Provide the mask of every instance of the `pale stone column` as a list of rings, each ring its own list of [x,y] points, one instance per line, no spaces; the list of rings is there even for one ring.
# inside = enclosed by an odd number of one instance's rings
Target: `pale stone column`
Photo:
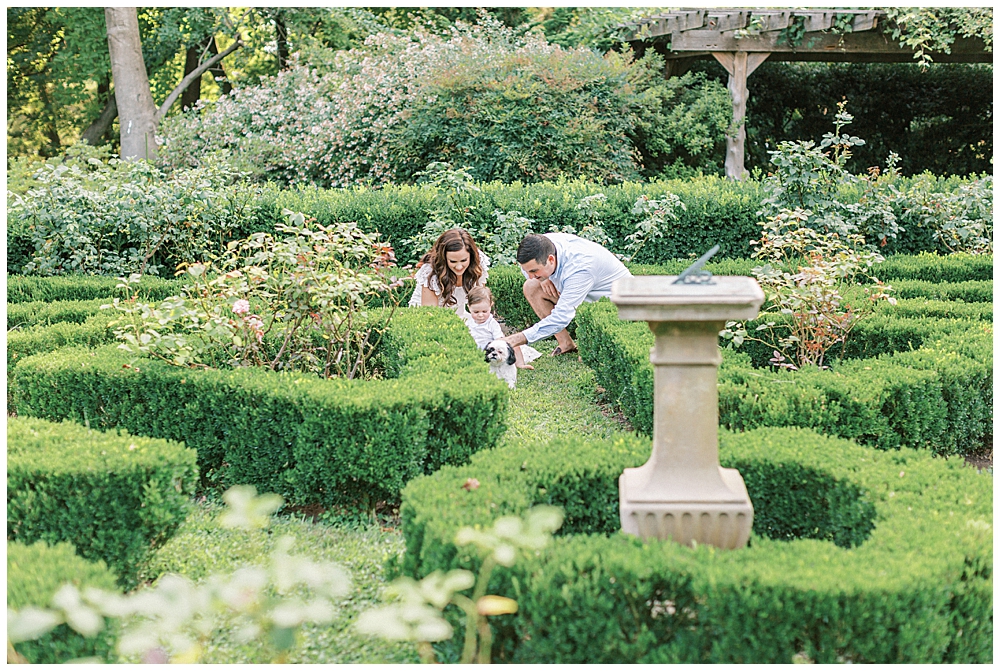
[[[619,480],[622,531],[645,538],[672,539],[683,544],[709,544],[729,549],[745,546],[752,526],[753,509],[742,478],[737,470],[720,468],[718,457],[718,414],[717,371],[721,358],[718,346],[718,334],[728,319],[753,319],[765,297],[756,281],[747,277],[718,277],[710,284],[674,284],[675,276],[627,277],[615,283],[612,294],[622,320],[646,320],[657,339],[650,355],[654,368],[654,428],[652,456],[643,466],[625,470]]]

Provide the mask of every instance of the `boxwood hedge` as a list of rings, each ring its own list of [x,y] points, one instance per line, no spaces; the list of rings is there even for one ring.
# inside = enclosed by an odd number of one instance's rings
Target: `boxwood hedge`
[[[63,321],[45,325],[40,325],[22,330],[15,330],[7,332],[7,367],[8,375],[15,366],[27,357],[52,351],[62,347],[72,346],[95,347],[115,341],[114,330],[110,325],[116,316],[106,312],[97,312],[81,323]]]
[[[110,299],[99,298],[88,300],[36,301],[8,304],[7,309],[7,330],[17,329],[21,330],[40,325],[50,325],[56,323],[82,323],[95,314],[100,313],[100,305],[110,303]]]
[[[522,554],[511,569],[497,569],[488,590],[517,599],[518,614],[494,618],[494,660],[530,663],[717,662],[733,663],[844,662],[992,662],[992,482],[957,459],[939,459],[911,449],[883,452],[797,428],[767,428],[736,434],[720,430],[720,463],[742,472],[756,513],[749,547],[727,552],[704,545],[693,549],[667,541],[644,542],[618,532],[617,478],[624,468],[640,465],[651,451],[648,439],[629,437],[600,442],[563,438],[546,445],[521,445],[475,455],[469,464],[412,481],[404,491],[401,512],[407,550],[394,571],[420,578],[437,569],[476,568],[479,560],[471,550],[454,546],[456,531],[464,525],[488,525],[500,514],[517,514],[534,504],[549,503],[565,508],[564,532],[546,550]],[[441,647],[446,658],[458,655],[452,642]],[[470,476],[481,484],[474,492],[462,487]]]
[[[19,413],[57,420],[69,418],[101,428],[120,427],[133,433],[182,441],[197,451],[201,472],[225,484],[255,484],[259,490],[281,493],[292,503],[350,503],[395,500],[406,481],[446,463],[462,463],[475,451],[492,447],[504,430],[508,393],[505,385],[490,374],[464,323],[444,307],[397,311],[378,353],[385,379],[362,380],[324,379],[304,374],[277,373],[261,369],[201,370],[175,367],[156,360],[136,359],[110,345],[95,349],[67,348],[23,359],[10,373],[13,402]]]
[[[70,422],[57,424],[32,417],[7,418],[7,538],[25,543],[43,540],[50,543],[71,542],[83,558],[104,561],[117,575],[123,587],[134,587],[138,569],[151,551],[167,540],[184,518],[198,478],[194,451],[174,442],[114,432],[104,433]]]
[[[120,281],[113,277],[79,276],[40,277],[11,275],[7,279],[7,303],[20,303],[38,301],[50,302],[55,301],[90,300],[115,296],[124,296],[123,290],[115,289]],[[176,293],[180,281],[148,276],[144,276],[137,286],[140,297],[151,300],[159,300]]]
[[[47,544],[41,541],[29,545],[11,541],[7,546],[7,607],[18,610],[30,605],[41,607],[49,606],[53,596],[64,583],[72,583],[80,592],[89,587],[112,591],[117,589],[115,576],[102,561],[90,562],[77,555],[70,543]],[[32,664],[54,664],[76,659],[95,657],[106,662],[117,661],[114,651],[117,635],[117,626],[113,620],[105,619],[105,626],[96,636],[87,638],[63,624],[36,640],[18,643],[14,648]]]
[[[632,212],[635,201],[641,194],[657,199],[668,193],[676,194],[686,206],[663,237],[651,240],[641,251],[637,262],[653,263],[700,254],[718,242],[722,247],[720,256],[736,258],[749,256],[753,250],[749,242],[759,237],[761,201],[765,195],[759,181],[747,180],[736,182],[712,176],[693,179],[600,185],[581,181],[528,184],[484,183],[477,190],[460,194],[454,213],[462,226],[478,231],[494,231],[498,225],[495,213],[516,211],[535,222],[532,228],[539,233],[572,225],[577,231],[592,221],[578,206],[583,198],[602,192],[606,198],[596,212],[606,231],[619,245],[633,232],[638,219]],[[247,206],[239,235],[244,236],[256,232],[273,232],[277,224],[284,221],[283,210],[287,208],[315,218],[323,225],[356,220],[365,230],[378,232],[397,247],[397,254],[403,263],[415,262],[416,253],[400,243],[420,232],[448,196],[427,186],[388,185],[378,189],[364,187],[324,190],[315,188],[283,189],[267,184]],[[927,227],[906,224],[908,230],[897,239],[890,241],[884,251],[892,253],[945,250]],[[8,268],[19,269],[26,263],[34,247],[25,227],[14,225],[8,232]],[[897,206],[896,218],[904,216]],[[612,251],[625,252],[616,245]]]
[[[875,275],[884,281],[889,281],[894,290],[893,295],[899,298],[981,302],[992,302],[992,256],[978,256],[963,254],[944,256],[927,254],[890,256],[875,269]],[[522,289],[524,277],[516,265],[491,269],[488,283],[496,299],[497,312],[513,330],[522,330],[538,321],[536,316],[523,296]],[[717,275],[752,275],[752,269],[762,263],[758,260],[745,258],[726,258],[710,261],[704,268]],[[675,259],[657,265],[643,264],[627,264],[633,275],[677,275],[689,266],[693,259]]]
[[[992,433],[992,405],[993,391],[991,326],[965,320],[909,319],[879,315],[859,324],[847,350],[851,358],[827,370],[775,371],[765,368],[770,351],[762,347],[748,347],[742,352],[725,351],[719,371],[719,421],[726,428],[744,430],[762,426],[802,426],[884,449],[900,447],[929,448],[940,454],[970,453],[978,450]],[[618,404],[637,430],[650,435],[653,421],[653,368],[648,355],[654,339],[645,322],[621,322],[614,305],[605,300],[582,307],[577,317],[581,355],[592,368],[608,400]]]

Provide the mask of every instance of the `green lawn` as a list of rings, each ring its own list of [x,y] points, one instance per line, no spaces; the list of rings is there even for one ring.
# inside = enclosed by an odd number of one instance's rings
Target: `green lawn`
[[[351,627],[359,613],[378,604],[385,582],[382,568],[388,558],[403,551],[405,542],[397,529],[381,527],[373,520],[359,522],[357,518],[324,516],[338,521],[317,523],[291,516],[278,516],[268,532],[249,532],[221,529],[213,522],[222,508],[217,504],[201,502],[174,536],[156,555],[150,567],[151,576],[171,572],[199,580],[212,573],[229,572],[246,563],[263,563],[279,536],[292,535],[296,540],[293,552],[305,554],[315,559],[336,562],[348,570],[353,578],[352,593],[341,603],[336,621],[331,626],[304,628],[300,642],[288,661],[302,663],[398,663],[419,661],[414,646],[404,643],[390,643],[355,633]],[[607,437],[623,430],[615,420],[605,416],[593,401],[594,374],[573,355],[549,358],[555,341],[547,341],[538,348],[545,356],[534,362],[535,371],[519,371],[518,388],[512,392],[507,429],[500,445],[545,443],[552,437],[566,434]],[[256,640],[243,644],[223,634],[212,640],[201,661],[205,663],[265,663],[270,661],[267,647]]]

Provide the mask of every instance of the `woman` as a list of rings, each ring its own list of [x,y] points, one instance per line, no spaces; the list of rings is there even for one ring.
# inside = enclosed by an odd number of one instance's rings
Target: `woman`
[[[443,306],[453,308],[460,317],[467,319],[469,315],[466,309],[466,298],[468,291],[477,286],[485,286],[488,275],[489,258],[479,250],[469,233],[463,229],[457,228],[448,230],[441,234],[431,249],[421,260],[423,264],[415,275],[416,285],[408,306]]]

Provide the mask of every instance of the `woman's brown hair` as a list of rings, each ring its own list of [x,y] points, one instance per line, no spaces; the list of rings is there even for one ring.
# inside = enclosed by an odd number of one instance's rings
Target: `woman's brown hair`
[[[456,277],[448,265],[446,253],[451,252],[457,252],[465,249],[469,254],[469,264],[463,273],[462,284],[467,293],[476,285],[483,273],[479,257],[479,250],[471,236],[466,230],[458,228],[448,230],[441,234],[428,254],[424,257],[432,266],[433,273],[437,278],[442,290],[443,305],[450,306],[457,304],[453,294],[456,287]]]

